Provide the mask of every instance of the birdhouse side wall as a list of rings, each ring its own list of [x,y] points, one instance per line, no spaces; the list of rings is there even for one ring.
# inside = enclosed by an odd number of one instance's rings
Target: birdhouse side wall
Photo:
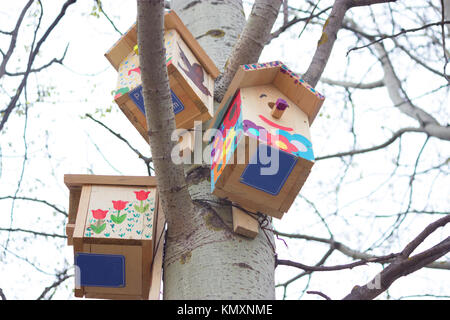
[[[228,162],[233,159],[233,155],[237,147],[243,136],[243,120],[241,104],[241,96],[239,90],[230,104],[221,124],[218,128],[214,137],[211,150],[211,157],[212,161],[211,168],[211,190],[215,190],[215,186],[226,167]]]
[[[116,99],[125,94],[133,90],[142,85],[140,64],[139,60],[139,56],[134,50],[130,50],[130,51],[120,64],[118,70],[118,80],[114,96],[115,100]],[[175,39],[177,34],[176,30],[172,29],[170,30],[166,30],[164,34],[164,40],[166,52],[166,65],[172,63],[173,56],[174,52],[174,47]]]
[[[214,80],[210,74],[205,69],[191,50],[178,33],[175,32],[174,38],[173,38],[171,55],[173,56],[172,63],[177,70],[179,74],[189,86],[193,90],[189,94],[191,98],[197,106],[197,107],[202,114],[206,112],[212,117],[214,113],[213,108]]]

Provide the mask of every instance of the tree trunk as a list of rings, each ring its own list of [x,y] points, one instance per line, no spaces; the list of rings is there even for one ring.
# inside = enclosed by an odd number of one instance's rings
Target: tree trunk
[[[169,232],[166,241],[164,261],[164,299],[275,299],[274,278],[274,264],[275,264],[273,235],[267,231],[267,237],[260,229],[260,234],[252,240],[237,235],[232,232],[231,207],[203,201],[207,200],[218,201],[210,193],[210,176],[209,165],[186,168],[190,194],[197,206],[194,219],[188,223],[184,229],[176,232]],[[216,64],[218,68],[222,71],[230,53],[245,24],[242,1],[236,0],[227,0],[218,2],[204,1],[172,0],[172,7]],[[183,220],[184,212],[179,212],[179,220]]]

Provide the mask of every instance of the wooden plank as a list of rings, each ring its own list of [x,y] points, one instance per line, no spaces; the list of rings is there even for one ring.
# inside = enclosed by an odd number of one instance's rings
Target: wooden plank
[[[67,224],[66,226],[67,244],[68,245],[70,246],[73,245],[73,235],[75,227],[75,224]]]
[[[76,218],[78,209],[78,207],[81,195],[81,187],[75,187],[69,189],[69,202],[68,219],[68,223],[75,223]]]
[[[299,176],[296,181],[296,184],[292,187],[291,188],[289,193],[282,203],[280,207],[280,211],[285,212],[287,212],[295,200],[307,179],[308,176],[310,172],[310,169],[308,169],[302,166],[302,170]]]
[[[90,293],[90,292],[85,294],[85,298],[92,299],[99,299],[118,300],[142,300],[142,296],[140,295],[119,294],[101,293]]]
[[[258,212],[280,219],[283,217],[284,213],[279,211],[276,209],[270,208],[266,206],[248,199],[244,197],[242,197],[240,193],[230,193],[229,191],[225,191],[219,188],[215,188],[213,192],[212,192],[215,196],[233,201],[237,203],[241,203],[245,204],[246,209],[251,212]]]
[[[66,226],[67,244],[72,246],[73,242],[73,233],[75,226],[76,219],[81,195],[81,187],[75,187],[69,189],[69,200],[68,221]]]
[[[156,248],[156,243],[158,240],[158,231],[157,231],[159,211],[159,194],[158,190],[155,190],[155,196],[154,201],[155,204],[153,213],[152,228],[152,241],[142,241],[142,266],[143,274],[141,283],[142,289],[142,299],[146,299],[148,298],[152,283],[152,266],[153,260],[156,254],[155,252]]]
[[[72,174],[66,174],[64,177],[64,182],[69,188],[74,187],[80,187],[86,185],[105,185],[128,186],[156,186],[157,184],[156,177],[150,176],[122,176],[100,175],[94,175]]]
[[[75,283],[75,287],[74,292],[75,297],[81,298],[84,297],[85,294],[84,287],[78,285],[76,282],[77,279],[74,279]],[[86,253],[90,253],[90,244],[82,244],[82,247],[81,245],[80,250],[75,250],[75,245],[74,248],[74,258],[76,254],[78,252]]]
[[[135,22],[128,30],[105,54],[105,56],[110,62],[117,71],[120,64],[123,59],[132,51],[134,47],[137,43],[137,27]]]
[[[73,234],[73,243],[75,252],[81,252],[83,245],[84,228],[85,228],[86,219],[88,212],[89,205],[91,192],[92,188],[91,185],[84,185],[82,188],[79,206],[78,205],[78,210],[77,217]]]
[[[147,299],[150,291],[152,276],[151,272],[152,264],[154,253],[153,249],[154,245],[153,241],[143,241],[141,246],[142,254],[141,252],[142,258],[142,278],[140,282],[142,295],[142,299]]]
[[[250,238],[254,238],[258,235],[259,231],[259,224],[257,220],[242,210],[238,208],[233,206],[232,209],[233,224],[233,228],[234,232]]]
[[[161,207],[161,203],[159,201],[158,203],[157,222],[156,226],[155,241],[154,240],[155,248],[155,254],[153,259],[152,266],[151,286],[149,296],[149,300],[160,300],[161,287],[162,273],[163,257],[165,234],[165,217]]]

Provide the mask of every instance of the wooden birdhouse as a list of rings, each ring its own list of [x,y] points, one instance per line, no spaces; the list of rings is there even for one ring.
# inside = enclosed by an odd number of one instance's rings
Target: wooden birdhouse
[[[219,75],[219,71],[215,65],[174,11],[169,11],[164,17],[166,61],[175,117],[176,127],[189,129],[194,127],[194,121],[209,121],[213,116],[214,79]],[[139,59],[139,50],[137,46],[137,27],[135,23],[105,55],[110,62],[118,72],[118,81],[114,97],[116,102],[124,113],[148,143],[148,134],[142,90],[141,74]]]
[[[75,296],[80,297],[110,299],[149,299],[150,288],[152,283],[152,277],[156,279],[153,284],[159,296],[160,276],[158,281],[157,273],[161,266],[161,256],[162,244],[160,240],[163,229],[162,213],[159,209],[155,177],[127,177],[80,175],[65,175],[64,181],[70,191],[68,223],[66,229],[68,244],[74,246],[75,282]],[[156,265],[152,263],[157,260]]]
[[[278,218],[287,212],[307,178],[314,163],[314,156],[310,133],[310,127],[324,101],[324,97],[279,61],[261,64],[243,65],[237,72],[212,122],[211,127],[218,129],[213,141],[211,155],[211,183],[212,193],[218,197],[225,198],[237,203],[242,207],[252,212],[260,212]]]

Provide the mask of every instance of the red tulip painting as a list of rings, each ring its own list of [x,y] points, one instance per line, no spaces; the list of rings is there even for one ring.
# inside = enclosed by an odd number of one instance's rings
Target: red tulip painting
[[[104,210],[98,209],[96,210],[92,210],[92,214],[95,220],[96,219],[97,220],[96,224],[91,224],[90,227],[94,233],[98,234],[102,233],[105,229],[106,227],[106,223],[102,223],[106,216],[109,210]]]
[[[126,205],[129,202],[127,201],[123,201],[120,200],[116,201],[112,201],[114,209],[120,211],[124,209],[125,209]]]
[[[120,211],[124,209],[125,209],[126,205],[127,205],[128,201],[125,201],[120,200],[116,201],[112,201],[114,209],[118,211],[118,214],[116,215],[111,214],[111,219],[114,223],[119,224],[121,224],[125,219],[127,215],[127,214],[120,215]]]
[[[141,190],[139,191],[134,191],[134,192],[136,195],[136,199],[140,201],[140,206],[134,205],[134,208],[137,212],[142,213],[143,213],[148,210],[149,206],[148,202],[144,207],[143,202],[143,201],[147,200],[150,193],[150,191]]]
[[[146,192],[145,190],[141,190],[139,191],[134,191],[134,192],[136,195],[136,199],[140,201],[148,200],[147,199],[151,191]]]
[[[98,220],[101,220],[105,219],[106,216],[108,212],[108,210],[104,210],[99,209],[95,210],[92,210],[93,217]]]

